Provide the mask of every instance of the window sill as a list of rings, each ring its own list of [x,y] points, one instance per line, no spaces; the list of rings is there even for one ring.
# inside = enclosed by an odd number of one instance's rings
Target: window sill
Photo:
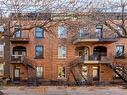
[[[34,37],[38,40],[44,39],[44,37]]]
[[[66,59],[66,57],[62,58],[59,58],[57,59],[64,60]]]
[[[33,58],[36,59],[44,59],[44,57],[39,58],[37,57]]]
[[[127,57],[123,56],[115,56],[115,59],[125,59]]]

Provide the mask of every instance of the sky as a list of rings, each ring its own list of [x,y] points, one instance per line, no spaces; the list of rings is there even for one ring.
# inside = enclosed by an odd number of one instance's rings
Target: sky
[[[4,0],[0,0],[0,13],[5,14],[9,14],[11,12],[18,12],[16,13],[21,12],[42,12],[51,10],[51,9],[55,11],[63,10],[63,9],[67,11],[74,11],[78,9],[83,12],[83,11],[87,11],[88,9],[92,7],[93,8],[104,8],[108,10],[106,11],[115,11],[117,12],[121,11],[120,8],[113,7],[109,4],[111,4],[111,2],[116,2],[113,4],[116,4],[121,1],[126,2],[127,2],[127,0]],[[108,1],[108,3],[103,4],[103,2],[107,2]]]

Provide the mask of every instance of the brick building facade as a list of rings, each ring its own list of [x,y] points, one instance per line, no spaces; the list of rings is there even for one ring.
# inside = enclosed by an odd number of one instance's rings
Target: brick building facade
[[[85,80],[83,78],[89,82],[110,82],[115,81],[119,78],[118,77],[114,71],[113,67],[117,62],[116,68],[122,69],[126,69],[126,39],[122,38],[118,39],[116,34],[109,30],[104,31],[106,27],[100,24],[96,25],[97,26],[92,26],[92,31],[88,31],[90,30],[84,25],[81,25],[81,27],[77,26],[79,27],[74,26],[74,23],[78,21],[72,21],[71,25],[67,25],[64,23],[59,22],[58,24],[51,27],[50,26],[50,30],[52,30],[53,34],[49,32],[48,32],[42,27],[36,27],[29,30],[22,30],[22,28],[23,24],[27,24],[29,25],[33,23],[35,21],[30,19],[28,20],[21,19],[19,22],[21,24],[16,24],[14,28],[10,31],[16,31],[16,32],[13,37],[10,38],[10,40],[9,44],[10,50],[6,54],[10,53],[10,58],[9,56],[10,62],[9,61],[10,67],[10,77],[12,81],[20,82],[25,81],[31,79],[39,79],[48,81],[62,81],[81,81]],[[73,65],[81,63],[82,65],[79,66],[80,70],[74,67],[73,72],[69,73],[71,68],[70,63]],[[10,25],[12,25],[17,21],[13,19],[10,23]],[[43,20],[42,19],[38,19],[40,20],[36,23],[43,22]],[[120,76],[122,75],[123,71],[119,71]]]

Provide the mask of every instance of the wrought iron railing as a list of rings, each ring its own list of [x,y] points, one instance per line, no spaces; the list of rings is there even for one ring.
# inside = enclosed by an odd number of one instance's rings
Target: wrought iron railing
[[[28,39],[29,38],[29,34],[25,33],[20,33],[22,34],[17,35],[19,34],[16,35],[16,34],[11,38],[16,39]]]
[[[24,56],[22,55],[11,55],[11,61],[18,61],[23,62],[24,58]]]
[[[99,39],[99,41],[112,41],[116,40],[117,36],[114,34],[113,33],[106,36],[99,34],[95,32],[89,32],[79,33],[79,32],[72,37],[72,41],[74,41],[78,39]]]
[[[80,56],[78,60],[79,60],[79,63],[86,61],[111,61],[111,59],[106,56],[98,55],[91,55],[89,56],[84,55]]]

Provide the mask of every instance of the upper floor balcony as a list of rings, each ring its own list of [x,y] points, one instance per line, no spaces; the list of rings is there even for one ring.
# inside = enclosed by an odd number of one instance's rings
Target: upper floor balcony
[[[112,63],[112,60],[107,57],[107,56],[93,55],[88,56],[82,55],[84,56],[79,57],[79,61],[80,63],[89,64],[108,64]]]
[[[16,33],[11,39],[11,43],[24,43],[22,44],[26,43],[29,43],[29,34],[25,33]]]
[[[24,57],[23,55],[18,55],[14,54],[16,55],[11,55],[11,63],[23,63]]]
[[[111,34],[107,35],[106,33],[106,37],[104,34],[100,33],[99,34],[95,32],[86,32],[82,33],[78,32],[77,34],[72,37],[72,42],[73,44],[84,43],[111,43],[117,41],[117,37],[115,34]]]

